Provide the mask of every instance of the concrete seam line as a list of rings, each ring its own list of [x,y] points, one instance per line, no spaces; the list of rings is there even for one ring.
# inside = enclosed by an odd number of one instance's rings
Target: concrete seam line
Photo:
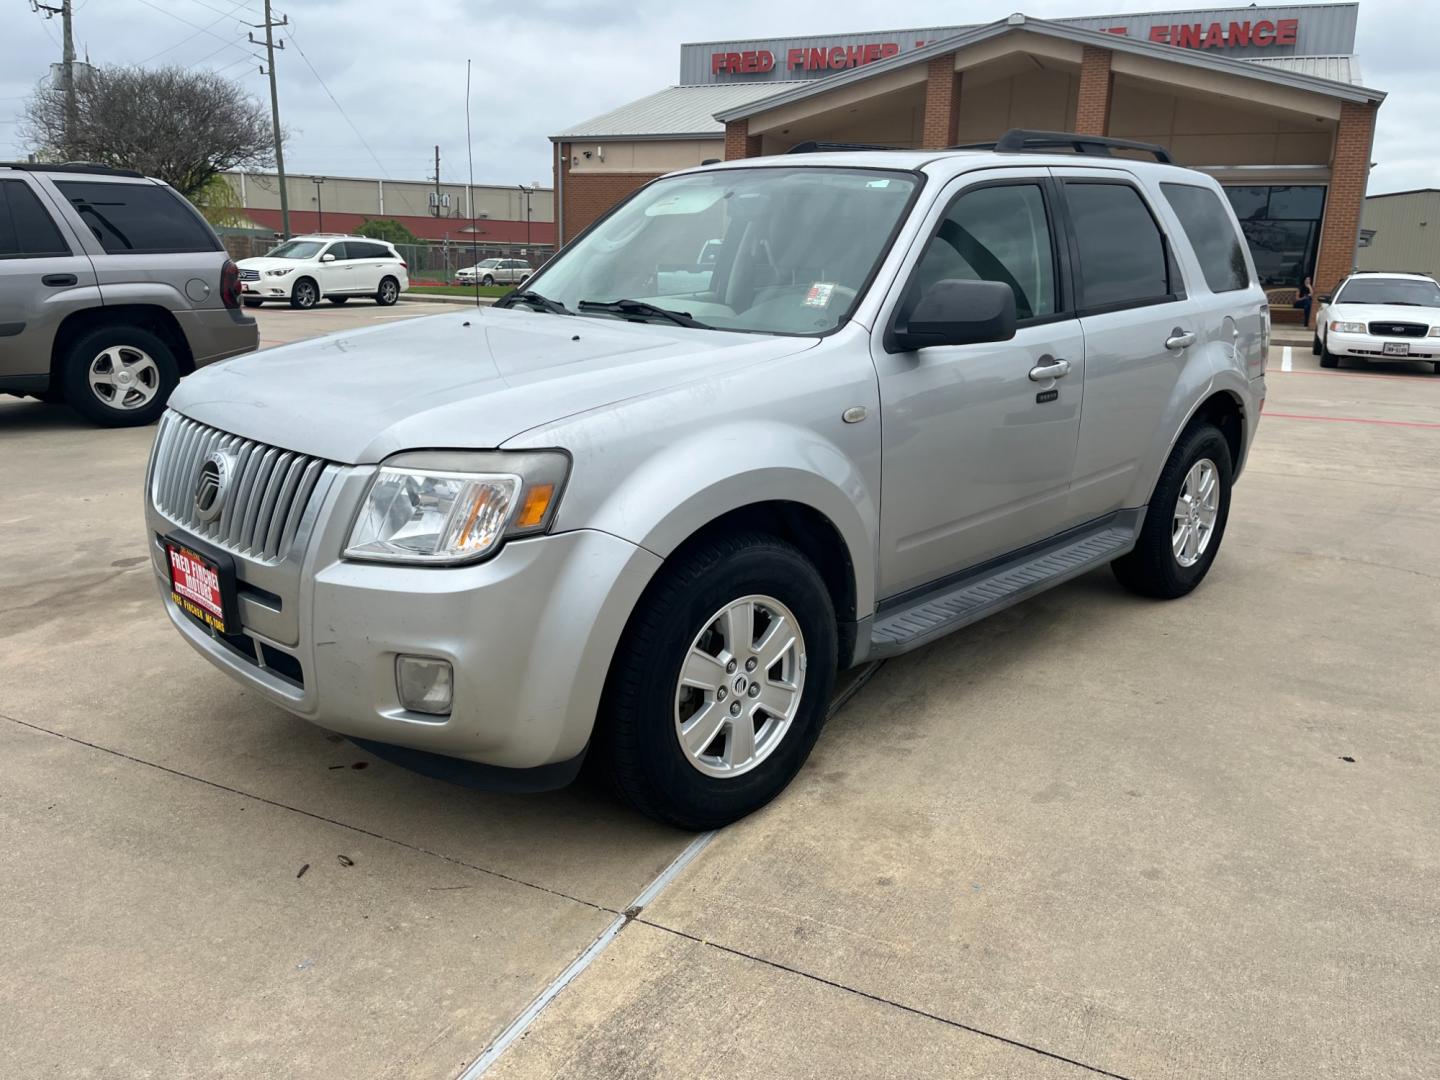
[[[703,939],[691,933],[641,918],[635,918],[643,925],[743,959],[749,960],[881,1004],[1019,1049],[1074,1066],[1112,1080],[1132,1080],[1128,1077],[1015,1039],[1001,1035],[869,992],[707,939]]]
[[[698,836],[658,875],[642,890],[630,907],[607,926],[603,932],[542,991],[460,1076],[458,1080],[474,1080],[483,1075],[528,1028],[571,981],[591,965],[629,923],[715,838],[716,832],[712,830]]]
[[[105,753],[219,790],[294,813],[453,864],[470,870],[560,898],[597,911],[616,914],[612,908],[507,874],[448,855],[285,803],[238,789],[167,766],[159,764],[107,747],[1,713],[0,718],[20,726]]]

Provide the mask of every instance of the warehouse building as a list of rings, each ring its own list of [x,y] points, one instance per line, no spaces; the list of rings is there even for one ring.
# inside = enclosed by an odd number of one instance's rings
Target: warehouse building
[[[1364,209],[1358,263],[1360,269],[1426,273],[1440,280],[1440,189],[1428,188],[1367,197]]]
[[[797,38],[683,44],[678,83],[552,135],[559,237],[569,240],[631,191],[669,170],[781,152],[809,139],[930,149],[994,139],[1009,128],[1062,130],[1143,140],[1166,146],[1177,162],[1211,172],[1227,188],[1278,312],[1289,290],[1310,273],[1319,289],[1331,288],[1354,264],[1377,110],[1385,94],[1365,86],[1354,50],[1358,3],[1226,8],[1045,20],[1019,14],[988,24]]]

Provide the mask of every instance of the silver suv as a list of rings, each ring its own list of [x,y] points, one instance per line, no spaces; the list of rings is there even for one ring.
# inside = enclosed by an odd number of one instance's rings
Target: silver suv
[[[672,174],[641,189],[556,255],[529,285],[494,305],[274,350],[189,379],[160,428],[150,465],[148,519],[159,589],[175,628],[216,666],[278,705],[420,770],[473,782],[542,790],[568,783],[587,754],[640,811],[687,829],[730,822],[771,800],[799,770],[821,730],[838,670],[912,649],[1106,563],[1124,586],[1147,597],[1183,597],[1205,578],[1222,543],[1233,484],[1258,429],[1268,337],[1267,302],[1227,201],[1209,176],[1165,163],[1104,156],[1119,141],[1064,136],[1085,153],[1047,153],[1057,136],[1013,131],[992,150],[814,152],[720,164]],[[659,292],[661,275],[723,238],[685,293]]]
[[[178,380],[201,366],[257,348],[258,325],[241,311],[239,273],[205,219],[171,187],[136,172],[86,165],[0,164],[0,392],[66,402],[94,422],[110,426],[142,425],[158,418]]]

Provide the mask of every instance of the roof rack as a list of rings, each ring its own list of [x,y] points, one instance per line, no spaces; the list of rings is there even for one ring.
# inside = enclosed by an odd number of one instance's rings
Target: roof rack
[[[991,150],[1002,153],[1021,152],[1042,152],[1046,150],[1070,150],[1077,154],[1111,156],[1111,149],[1128,149],[1153,154],[1157,162],[1171,164],[1173,160],[1168,150],[1160,145],[1138,141],[1074,133],[1018,129],[1005,131],[996,141],[967,144],[947,148],[955,150]]]
[[[1387,270],[1357,269],[1352,271],[1352,276],[1365,275],[1384,275],[1388,276],[1401,275],[1434,278],[1433,272],[1417,270]]]
[[[785,153],[794,154],[829,152],[862,151],[895,151],[901,148],[885,145],[836,142],[810,140],[795,144]]]
[[[139,178],[145,178],[145,174],[135,170],[116,168],[95,163],[81,162],[47,163],[41,162],[0,162],[0,166],[20,171],[51,172],[69,172],[110,175]]]

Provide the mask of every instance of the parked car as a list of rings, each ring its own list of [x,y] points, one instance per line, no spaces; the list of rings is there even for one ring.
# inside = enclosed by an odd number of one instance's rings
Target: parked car
[[[1312,352],[1321,357],[1321,367],[1336,368],[1342,358],[1369,361],[1423,360],[1433,362],[1435,374],[1440,374],[1440,284],[1424,274],[1357,271],[1343,281],[1333,296],[1321,296]]]
[[[515,285],[523,284],[532,274],[534,270],[524,260],[494,258],[483,260],[473,266],[457,270],[453,280],[455,284],[474,285],[477,281],[482,285],[510,284]]]
[[[241,311],[238,271],[205,219],[170,186],[136,172],[92,165],[0,164],[0,393],[66,402],[92,422],[112,427],[151,423],[159,416],[178,381],[198,368],[258,347],[258,325]]]
[[[310,309],[323,298],[334,304],[343,304],[353,297],[371,297],[381,306],[393,305],[409,286],[408,265],[391,243],[362,237],[333,234],[306,234],[281,243],[264,256],[240,260],[239,268],[245,306],[257,307],[267,300],[287,300],[292,308]]]
[[[157,584],[175,628],[212,663],[271,702],[417,769],[520,789],[564,785],[588,754],[640,811],[684,828],[713,828],[757,809],[789,784],[820,734],[838,669],[905,652],[1106,563],[1124,586],[1148,597],[1180,598],[1205,579],[1225,535],[1231,493],[1260,421],[1269,328],[1266,301],[1227,199],[1209,175],[1165,163],[1099,156],[1125,141],[1067,135],[1088,154],[1043,153],[1055,136],[1015,131],[990,151],[849,151],[737,161],[675,173],[643,187],[556,255],[533,280],[495,305],[278,349],[213,370],[181,389],[154,445],[147,512]],[[637,296],[658,262],[690,260],[707,237],[725,238],[710,278],[688,295]]]

